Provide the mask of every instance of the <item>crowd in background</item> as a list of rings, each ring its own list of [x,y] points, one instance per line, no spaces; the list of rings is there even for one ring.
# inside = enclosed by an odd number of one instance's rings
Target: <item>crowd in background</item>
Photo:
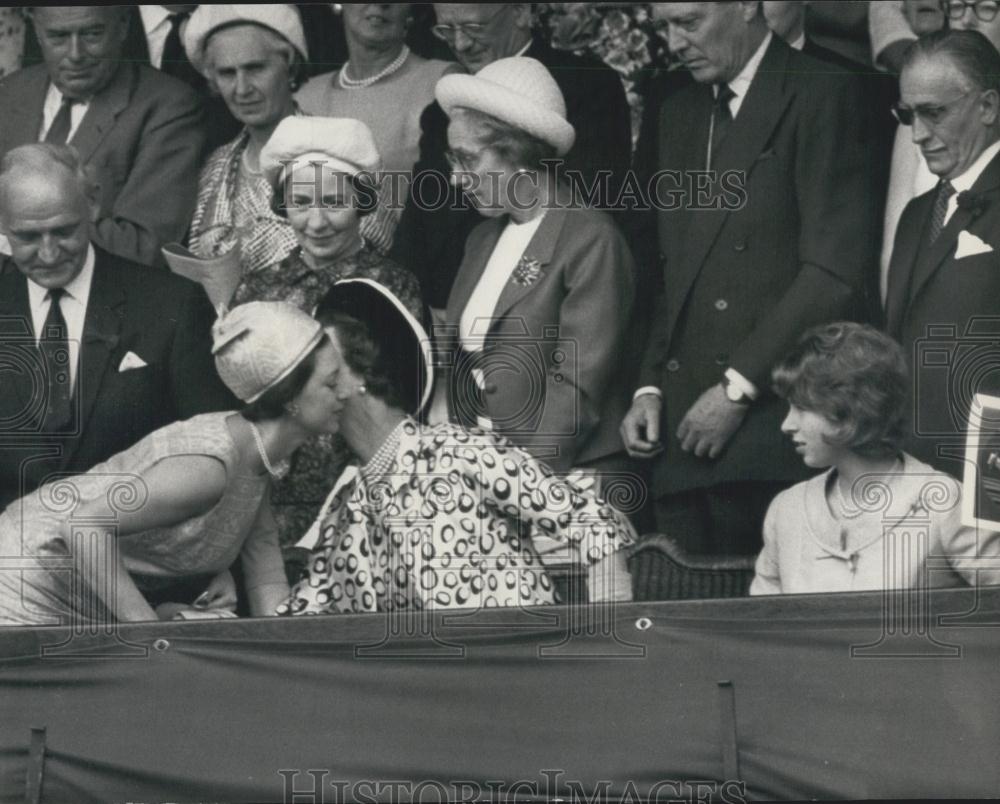
[[[73,555],[71,520],[110,505],[112,477],[139,477],[141,504],[122,513],[111,569],[76,568],[113,617],[136,620],[240,610],[257,615],[553,603],[548,567],[567,562],[586,566],[592,600],[627,599],[626,548],[650,532],[668,535],[690,554],[758,556],[753,595],[994,582],[995,571],[975,563],[1000,551],[1000,537],[962,501],[998,463],[966,456],[969,416],[979,394],[1000,394],[994,320],[1000,274],[1000,4],[992,0],[910,0],[872,3],[736,2],[628,4],[235,4],[4,9],[0,23],[0,232],[0,332],[9,376],[0,386],[0,545],[31,563],[0,575],[0,622],[42,622],[81,609],[81,590],[45,563]],[[919,548],[886,535],[917,517],[930,524]],[[608,503],[623,485],[639,503],[620,511]],[[57,489],[76,482],[73,506],[59,508]],[[950,568],[927,576],[926,557],[945,557]],[[288,561],[297,542],[308,557],[292,572]],[[891,506],[873,506],[873,488],[888,490]]]

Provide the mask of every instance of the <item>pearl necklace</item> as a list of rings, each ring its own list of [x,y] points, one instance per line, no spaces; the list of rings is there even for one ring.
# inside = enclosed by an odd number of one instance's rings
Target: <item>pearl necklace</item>
[[[365,88],[392,74],[400,69],[410,54],[409,46],[403,45],[401,52],[397,57],[377,74],[363,79],[352,79],[347,76],[347,70],[350,62],[345,63],[339,72],[338,77],[339,86],[345,90]]]
[[[267,472],[275,479],[279,479],[286,474],[290,466],[289,461],[280,462],[277,467],[273,466],[268,457],[261,434],[256,426],[253,422],[247,421],[251,430],[257,450]]]

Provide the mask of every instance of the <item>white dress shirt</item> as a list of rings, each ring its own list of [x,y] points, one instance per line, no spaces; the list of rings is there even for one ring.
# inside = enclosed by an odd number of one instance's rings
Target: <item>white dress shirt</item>
[[[758,70],[767,49],[773,37],[773,32],[768,31],[762,42],[740,72],[728,85],[734,95],[729,101],[729,106],[732,117],[735,122],[743,101]],[[754,384],[730,366],[724,373],[731,384],[752,400],[757,398],[758,390]],[[656,386],[645,386],[638,389],[633,395],[633,399],[646,394],[652,394],[662,397],[662,391]],[[717,87],[713,87],[713,93],[717,94]],[[707,148],[712,148],[710,139]],[[710,164],[707,158],[705,164]]]
[[[38,135],[39,141],[44,141],[46,136],[54,121],[61,107],[63,99],[63,93],[50,81],[43,105],[42,125]],[[71,142],[89,107],[89,100],[80,100],[75,102],[71,108],[71,125],[67,140],[67,144]]]
[[[162,5],[140,5],[139,10],[148,46],[150,61],[151,65],[158,69],[162,67],[162,61],[166,40],[171,28],[170,18],[171,12]],[[181,36],[188,21],[186,20],[181,27]]]
[[[498,301],[512,274],[544,217],[544,212],[526,223],[508,222],[500,236],[490,256],[486,266],[461,315],[459,329],[462,346],[466,351],[482,351],[485,338],[492,323]]]
[[[71,392],[75,387],[81,343],[88,302],[91,289],[95,262],[95,253],[92,244],[88,249],[83,268],[78,275],[64,287],[65,292],[60,302],[60,308],[67,325],[67,334],[70,357],[70,372]],[[51,304],[49,290],[28,279],[27,286],[34,336],[37,344],[40,338]]]
[[[1000,139],[984,150],[966,171],[959,176],[950,180],[955,191],[949,198],[943,225],[947,224],[957,208],[959,194],[971,189],[987,166],[1000,151]]]

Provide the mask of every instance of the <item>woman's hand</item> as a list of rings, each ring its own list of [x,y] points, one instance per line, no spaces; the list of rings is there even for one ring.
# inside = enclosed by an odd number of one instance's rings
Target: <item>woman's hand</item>
[[[230,570],[225,570],[213,578],[203,592],[192,604],[195,609],[204,611],[223,610],[235,611],[237,604],[237,595],[235,582]]]

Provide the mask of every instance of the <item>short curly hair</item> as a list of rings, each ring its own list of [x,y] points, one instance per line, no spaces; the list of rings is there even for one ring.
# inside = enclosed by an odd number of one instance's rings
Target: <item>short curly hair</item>
[[[908,372],[902,349],[897,342],[870,326],[847,322],[839,322],[815,327],[806,332],[792,351],[772,371],[773,388],[776,394],[798,408],[820,414],[836,425],[838,432],[830,441],[863,457],[880,458],[897,455],[901,450],[907,426]]]
[[[401,369],[397,362],[400,356],[391,354],[381,346],[369,324],[355,317],[339,311],[324,311],[322,301],[315,312],[316,319],[326,328],[334,329],[341,348],[343,358],[354,373],[361,377],[367,392],[381,400],[391,408],[405,409],[404,392],[399,381]]]

